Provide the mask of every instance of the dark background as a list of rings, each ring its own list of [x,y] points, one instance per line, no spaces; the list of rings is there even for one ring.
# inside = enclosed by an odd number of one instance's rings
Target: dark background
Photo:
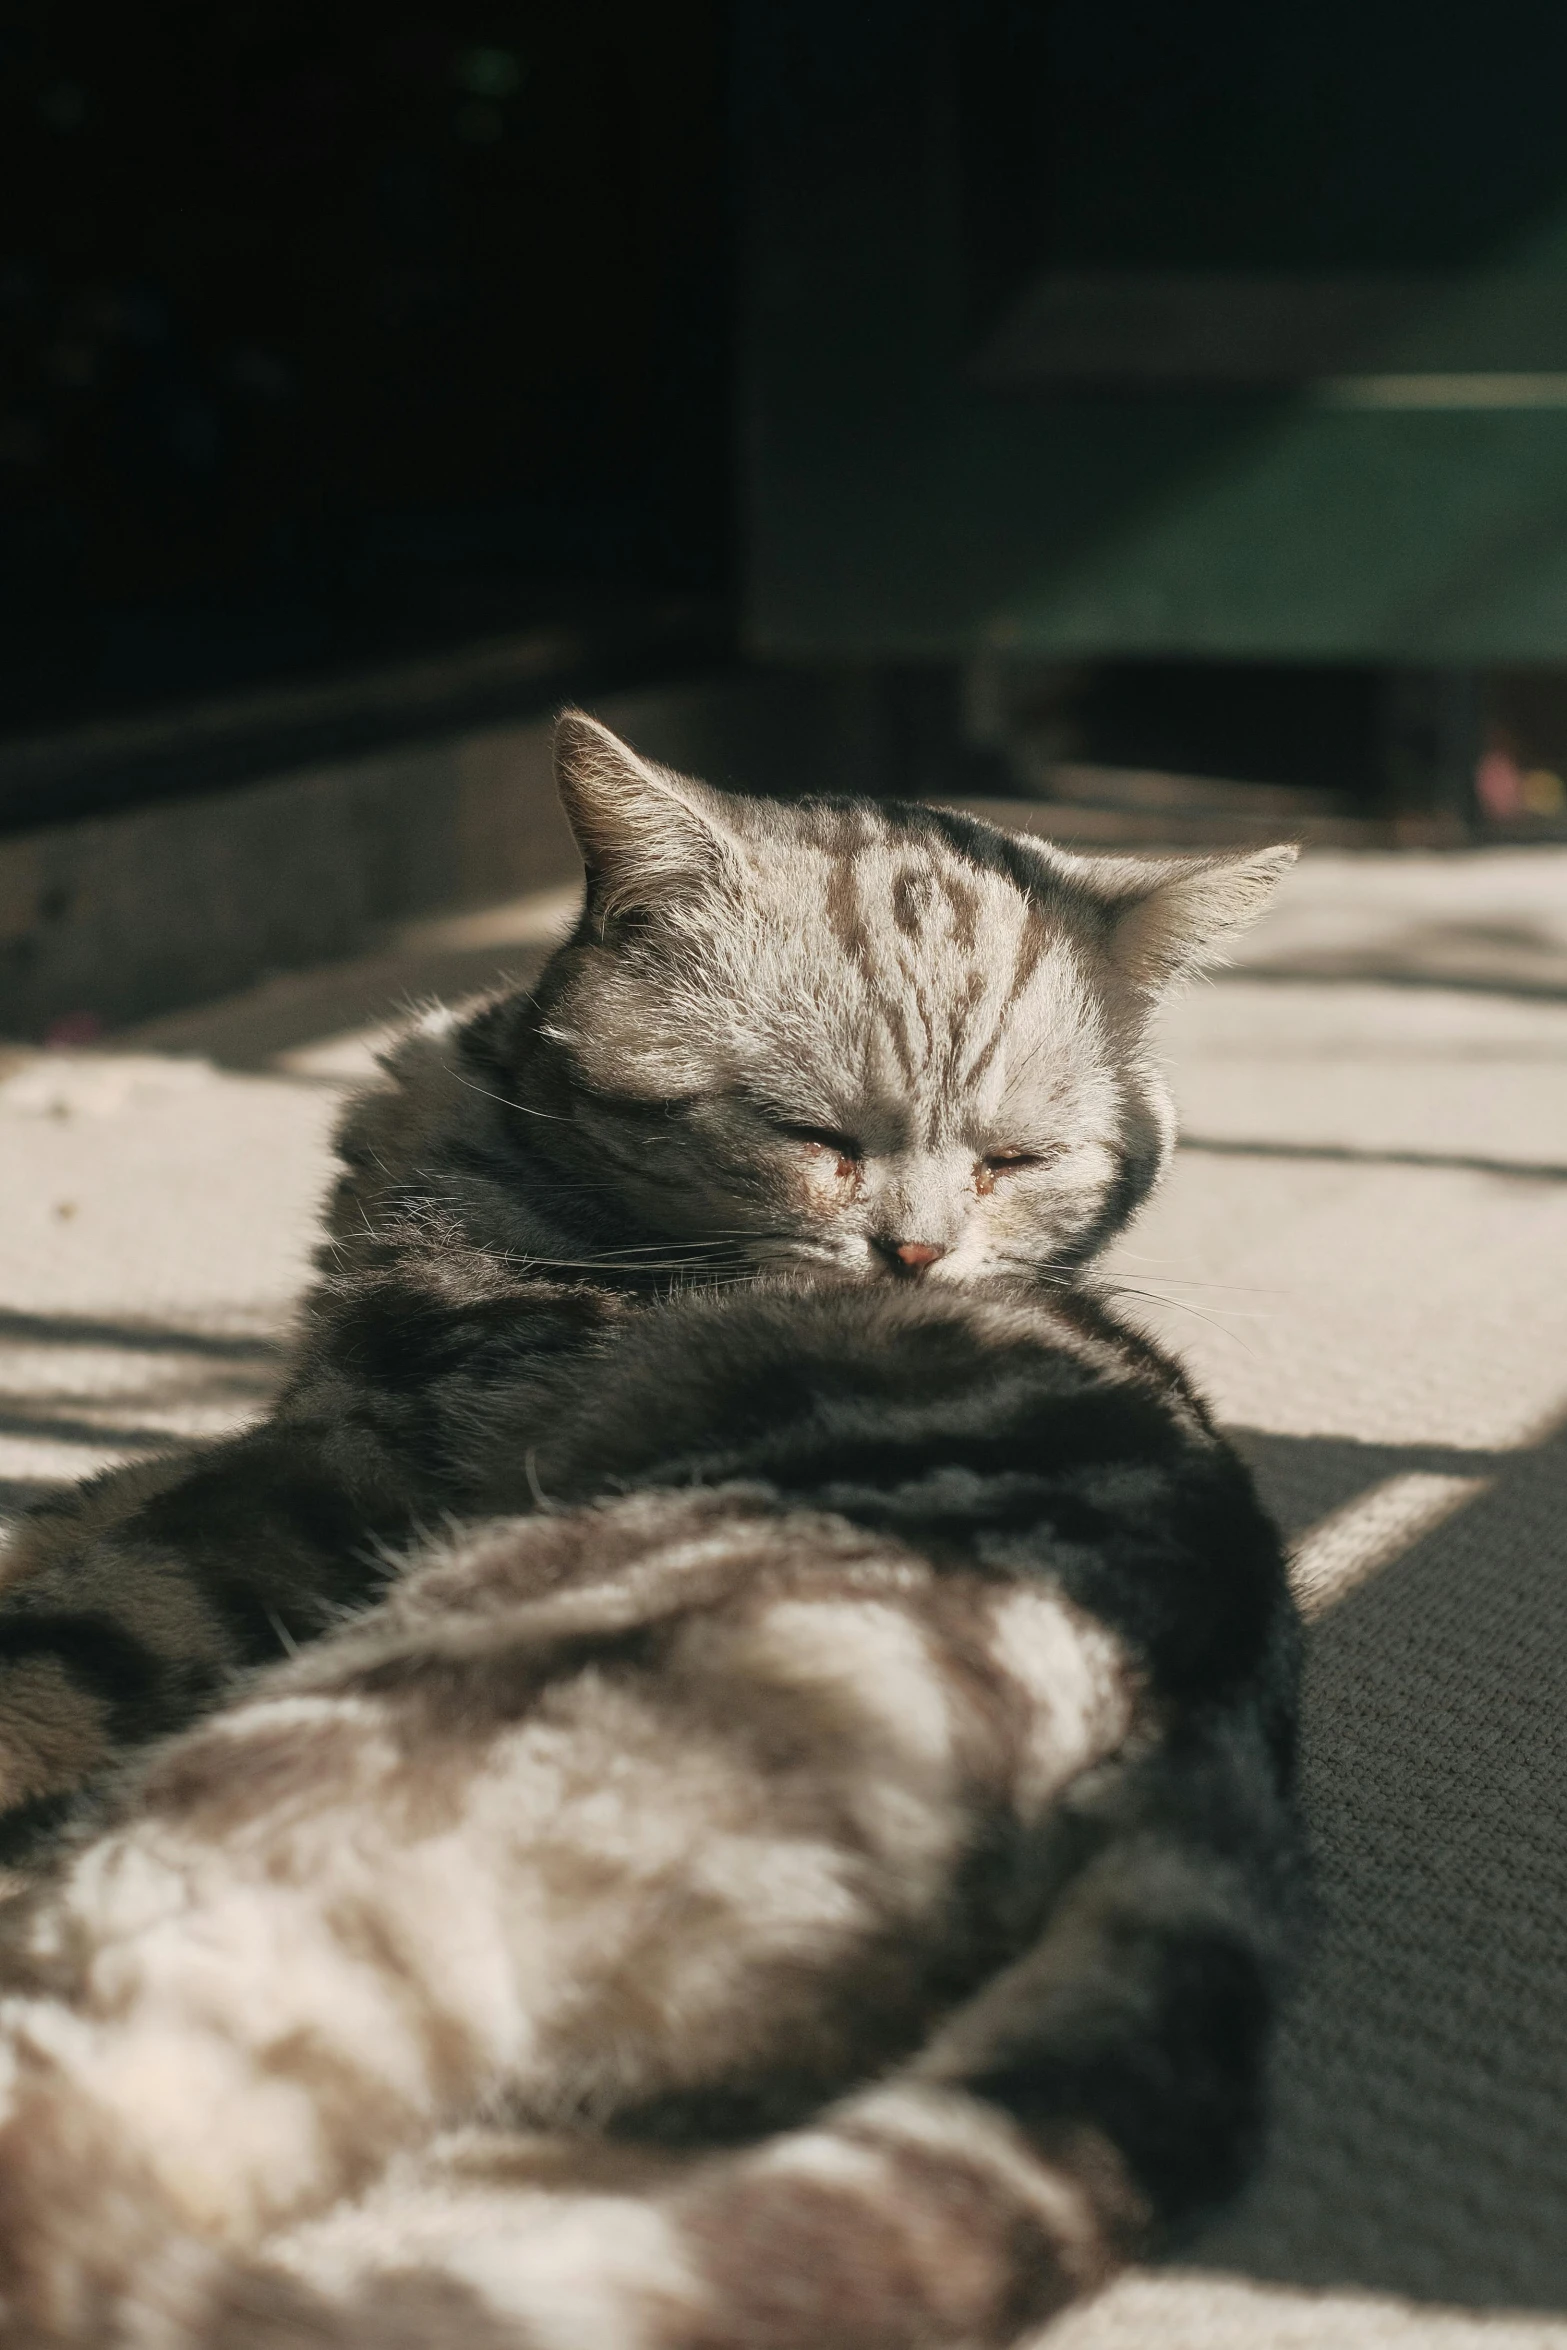
[[[1019,789],[1019,762],[971,755],[964,682],[988,646],[1055,669],[1013,696],[1069,759],[1308,787],[1362,812],[1441,801],[1451,822],[1474,820],[1470,775],[1488,740],[1524,768],[1567,757],[1567,701],[1550,673],[1567,648],[1567,414],[1308,418],[1295,377],[1377,359],[1333,340],[1247,380],[1177,381],[1137,302],[1171,279],[1301,290],[1307,306],[1383,283],[1425,366],[1567,366],[1567,13],[1551,0],[1420,8],[1408,0],[1328,0],[1306,12],[1221,0],[514,0],[376,8],[358,0],[104,7],[93,0],[0,0],[0,826],[232,781],[411,723],[360,700],[325,727],[265,698],[563,629],[576,649],[506,686],[432,685],[428,724],[735,659],[855,674],[884,718],[872,786]],[[157,739],[7,766],[7,745],[228,698],[243,706],[222,756]],[[1039,341],[1027,304],[1064,271],[1129,290],[1114,363]],[[1450,292],[1524,255],[1525,278],[1477,323]],[[1272,474],[1215,523],[1213,492],[1278,443]]]
[[[0,728],[15,730],[393,656],[659,595],[725,596],[732,576],[730,208],[727,201],[726,26],[718,0],[401,8],[346,0],[229,0],[179,6],[7,0],[0,8]]]

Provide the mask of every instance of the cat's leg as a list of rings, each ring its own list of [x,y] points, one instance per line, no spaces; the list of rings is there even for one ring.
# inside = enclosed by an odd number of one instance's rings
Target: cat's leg
[[[1000,2350],[1103,2282],[1138,2238],[1144,2212],[1111,2150],[1083,2139],[1042,2156],[1024,2133],[963,2092],[904,2082],[830,2109],[816,2126],[792,2131],[746,2153],[687,2158],[660,2177],[573,2175],[565,2163],[518,2177],[529,2166],[502,2145],[455,2176],[446,2166],[402,2170],[362,2206],[281,2242],[265,2260],[209,2270],[193,2339],[205,2350],[280,2350],[305,2340],[350,2350],[383,2350],[394,2311],[405,2350],[441,2350],[454,2340],[485,2350],[926,2350],[941,2345]]]
[[[1094,1772],[1073,1798],[1074,1823],[1096,1846],[1064,1890],[1038,1943],[948,2020],[925,2053],[899,2076],[831,2108],[818,2126],[695,2177],[665,2204],[677,2248],[698,2283],[689,2318],[647,2329],[634,2312],[610,2343],[684,2350],[735,2340],[775,2350],[913,2350],[931,2340],[1004,2345],[1107,2276],[1130,2252],[1162,2241],[1240,2185],[1261,2138],[1269,2033],[1298,1910],[1299,1832],[1264,1736],[1239,1724],[1218,1735]]]
[[[180,1456],[118,1470],[37,1506],[13,1527],[0,1556],[0,1869],[30,1866],[46,1849],[76,1795],[136,1748],[185,1726],[222,1698],[236,1674],[319,1638],[346,1608],[361,1607],[385,1581],[388,1548],[471,1506],[484,1474],[489,1419],[499,1413],[512,1451],[563,1368],[621,1309],[610,1291],[543,1281],[506,1287],[489,1267],[490,1295],[475,1272],[464,1286],[436,1250],[428,1261],[321,1287],[308,1302],[299,1354],[275,1416],[238,1436]]]
[[[592,1512],[524,1520],[461,1548],[462,1572],[444,1610],[425,1587],[453,1574],[439,1559],[354,1630],[316,1648],[153,1758],[126,1823],[79,1851],[51,1890],[12,1922],[0,2023],[0,2292],[13,2314],[73,2341],[77,2309],[99,2315],[194,2242],[242,2260],[271,2234],[362,2190],[389,2158],[496,2104],[529,2116],[658,2109],[661,2101],[785,2081],[796,2111],[912,2037],[925,2006],[919,1935],[961,1831],[947,1739],[910,1701],[933,1694],[914,1628],[878,1598],[866,1626],[890,1686],[865,1684],[839,1607],[819,1629],[810,1610],[745,1596],[776,1535],[767,1511],[748,1518],[723,1494],[650,1494]],[[575,1579],[580,1554],[598,1565],[598,1582]]]
[[[0,1866],[24,1862],[75,1791],[102,1766],[128,1650],[116,1620],[125,1603],[119,1575],[112,1576],[109,1609],[82,1574],[83,1563],[107,1551],[144,1505],[188,1473],[192,1457],[185,1452],[116,1469],[38,1503],[8,1529],[0,1554]],[[88,1603],[79,1613],[71,1602],[77,1590]]]
[[[505,2097],[516,2114],[657,2112],[660,2099],[804,2069],[826,2088],[896,2061],[885,2023],[918,1988],[899,1968],[945,1907],[973,1781],[958,1774],[947,1690],[884,1579],[860,1610],[747,1599],[775,1535],[720,1494],[659,1494],[496,1531],[497,1558],[468,1560],[479,1615],[423,1624],[417,1580],[373,1623],[307,1657],[162,1755],[142,1786],[143,1815],[81,1854],[21,1952],[59,1991],[0,2007],[0,2290],[14,2314],[67,2341],[113,2339],[76,2324],[187,2262],[182,2244],[253,2262],[268,2236],[363,2190],[387,2158]],[[586,2296],[577,2344],[688,2350],[753,2339],[766,2350],[997,2342],[1092,2282],[1122,2246],[1233,2185],[1252,2137],[1294,1834],[1274,1754],[1242,1728],[1087,1772],[1050,1807],[1069,1845],[1039,1943],[954,2015],[922,2057],[803,2129],[689,2174],[608,2236],[589,2213],[551,2253],[549,2294]],[[419,2290],[483,2291],[496,2342],[549,2343],[524,2241],[488,2234],[457,2195],[449,2244],[422,2227]],[[369,2341],[355,2309],[388,2286],[380,2265],[320,2285],[339,2306],[320,2338]],[[591,1587],[535,1556],[577,1543],[612,1577]],[[505,1611],[489,1571],[556,1592]]]
[[[122,1470],[42,1506],[19,1522],[6,1548],[0,1592],[0,1864],[27,1865],[79,1791],[134,1748],[181,1727],[222,1698],[237,1671],[274,1659],[329,1627],[338,1609],[365,1603],[385,1577],[376,1542],[406,1539],[422,1496],[390,1446],[304,1420],[278,1420],[190,1455]]]
[[[344,2350],[433,2350],[455,2337],[481,2350],[917,2350],[933,2343],[1002,2350],[1237,2186],[1258,2143],[1268,2033],[1297,1902],[1298,1832],[1263,1741],[1239,1733],[1098,1772],[1076,1794],[1077,1823],[1096,1843],[1035,1947],[958,2012],[910,2067],[758,2147],[641,2176],[626,2155],[626,2175],[572,2176],[572,2155],[502,2140],[393,2175],[363,2204],[279,2244],[274,2261],[214,2279],[197,2338],[204,2350],[279,2350],[302,2339]]]

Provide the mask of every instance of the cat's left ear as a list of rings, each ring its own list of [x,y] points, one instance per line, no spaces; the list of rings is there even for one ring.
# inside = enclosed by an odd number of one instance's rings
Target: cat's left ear
[[[1230,941],[1259,917],[1299,852],[1293,844],[1281,844],[1258,852],[1162,862],[1129,879],[1112,899],[1110,951],[1116,964],[1139,989],[1153,996],[1196,972],[1223,961]]]
[[[567,710],[557,719],[554,742],[555,778],[562,805],[583,856],[595,905],[605,914],[666,902],[717,878],[734,849],[734,836],[723,818],[721,794],[645,759],[600,722],[579,710]]]

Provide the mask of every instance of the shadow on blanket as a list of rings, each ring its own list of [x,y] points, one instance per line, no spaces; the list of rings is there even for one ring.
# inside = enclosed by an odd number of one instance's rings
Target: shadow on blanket
[[[1305,1982],[1279,2054],[1274,2150],[1251,2196],[1184,2255],[1187,2262],[1312,2287],[1350,2286],[1450,2304],[1567,2310],[1567,1437],[1558,1432],[1532,1450],[1488,1456],[1251,1435],[1243,1439],[1269,1500],[1292,1530],[1374,1481],[1408,1468],[1493,1476],[1489,1491],[1325,1612],[1310,1635],[1305,1774],[1323,1912]]]

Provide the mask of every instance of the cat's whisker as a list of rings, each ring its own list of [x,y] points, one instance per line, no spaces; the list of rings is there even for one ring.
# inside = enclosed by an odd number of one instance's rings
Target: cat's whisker
[[[659,1272],[688,1273],[698,1277],[712,1277],[716,1270],[709,1258],[657,1258],[638,1261],[607,1256],[576,1258],[543,1257],[529,1253],[513,1260],[521,1272],[537,1266],[548,1270],[617,1271],[646,1274]]]
[[[493,1101],[506,1108],[526,1115],[551,1122],[572,1123],[560,1113],[551,1113],[492,1091],[475,1083],[457,1071],[453,1071],[458,1083],[471,1092]]]
[[[275,1609],[269,1606],[265,1611],[267,1620],[276,1636],[283,1651],[291,1659],[299,1654],[299,1643],[290,1632]]]
[[[1164,1282],[1178,1289],[1196,1287],[1242,1295],[1285,1298],[1289,1292],[1267,1285],[1218,1283],[1172,1274],[1162,1276]],[[1146,1296],[1174,1306],[1184,1305],[1195,1314],[1199,1309],[1187,1300],[1163,1294],[1165,1290],[1118,1281],[1112,1269],[1095,1276],[1096,1285],[1105,1293]],[[1226,1306],[1215,1299],[1209,1299],[1214,1312],[1233,1319],[1272,1321],[1280,1318],[1279,1312]]]
[[[1195,1286],[1267,1295],[1284,1296],[1289,1294],[1287,1289],[1277,1284],[1219,1282],[1203,1276],[1190,1276],[1167,1270],[1170,1260],[1147,1255],[1119,1245],[1115,1251],[1116,1259],[1144,1267],[1162,1279],[1175,1282],[1184,1287]]]
[[[1267,1285],[1229,1283],[1171,1274],[1155,1276],[1165,1282],[1184,1289],[1193,1288],[1239,1295],[1285,1297],[1289,1292]]]
[[[1189,1300],[1164,1295],[1158,1292],[1119,1283],[1107,1283],[1105,1293],[1120,1297],[1131,1297],[1185,1312],[1232,1339],[1251,1355],[1255,1353],[1241,1334],[1232,1330],[1214,1314],[1205,1312]],[[1268,1317],[1246,1315],[1240,1318],[1263,1319]]]
[[[735,1243],[727,1238],[704,1239],[695,1237],[674,1243],[668,1240],[656,1242],[626,1244],[616,1249],[619,1256],[649,1255],[668,1251],[674,1244],[688,1251],[706,1251],[712,1253],[734,1252]],[[746,1238],[763,1237],[746,1234]]]

